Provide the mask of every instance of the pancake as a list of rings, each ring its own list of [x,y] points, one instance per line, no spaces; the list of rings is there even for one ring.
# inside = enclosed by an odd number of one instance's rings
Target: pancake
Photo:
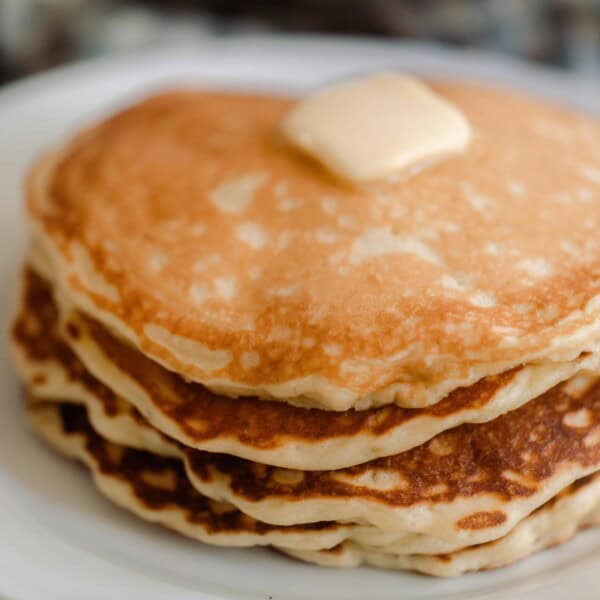
[[[275,544],[321,548],[344,538],[347,527],[333,523],[322,523],[296,527],[278,527],[259,522],[241,513],[230,505],[203,497],[191,486],[179,461],[109,442],[96,433],[88,421],[84,408],[70,404],[40,404],[32,401],[27,410],[32,428],[53,447],[66,455],[83,461],[90,470],[97,488],[112,501],[146,520],[158,523],[185,535],[210,544],[230,546],[247,546]]]
[[[45,381],[37,380],[29,390],[35,393],[30,403],[35,409],[45,413],[57,412],[51,410],[53,405],[60,405],[60,410],[65,414],[78,415],[78,422],[82,421],[82,412],[68,406],[77,405],[85,407],[86,419],[93,431],[107,443],[131,449],[140,450],[157,457],[166,457],[179,459],[179,464],[184,458],[185,450],[176,443],[160,435],[161,443],[157,443],[151,432],[157,433],[137,412],[133,407],[122,401],[115,403],[107,394],[98,393],[102,386],[79,386],[79,393],[67,398],[61,397],[60,392],[65,375],[55,362],[38,360],[30,363],[28,371],[36,377],[43,375]],[[321,536],[309,525],[305,530],[301,525],[294,528],[296,535],[303,534],[302,545],[321,548],[332,546],[332,540],[350,540],[372,547],[393,546],[397,552],[416,553],[433,553],[448,552],[458,549],[457,545],[434,537],[408,533],[385,532],[372,526],[348,523],[336,528],[332,527],[326,531],[327,535]]]
[[[479,544],[503,536],[522,519],[574,481],[600,469],[600,385],[596,382],[576,379],[560,385],[522,407],[488,423],[462,426],[439,435],[426,444],[404,453],[337,471],[303,471],[275,468],[229,456],[196,451],[186,451],[186,467],[193,485],[205,495],[226,500],[257,519],[283,525],[332,519],[369,523],[386,531],[406,531],[434,536],[463,545]]]
[[[149,425],[145,418],[129,403],[121,399],[109,388],[103,385],[90,374],[78,358],[62,340],[59,330],[58,313],[47,284],[32,272],[26,271],[22,288],[22,297],[26,304],[37,307],[35,311],[20,311],[13,325],[11,349],[14,361],[22,381],[35,396],[65,403],[85,404],[95,429],[101,431],[104,437],[113,442],[148,451],[164,456],[179,457],[180,453],[177,443]]]
[[[121,469],[116,464],[113,469],[100,469],[103,461],[101,454],[105,447],[120,448],[128,453],[131,462],[144,471],[140,465],[148,464],[155,471],[168,470],[176,473],[165,477],[179,480],[186,476],[181,464],[183,453],[175,444],[172,452],[164,453],[162,447],[155,450],[150,443],[145,450],[143,443],[133,447],[129,444],[131,439],[147,439],[136,435],[136,431],[144,426],[143,421],[136,418],[121,405],[116,413],[104,398],[88,393],[78,403],[71,400],[63,401],[57,396],[44,397],[42,389],[42,396],[30,396],[28,414],[33,416],[34,426],[41,421],[41,435],[50,436],[50,443],[56,446],[60,444],[58,428],[79,435],[79,441],[70,438],[64,453],[81,457],[87,465],[96,472],[95,479],[102,478],[97,474],[118,476],[123,482],[122,489],[129,480],[129,486],[142,501],[149,495],[139,490],[139,473],[129,471],[120,473]],[[431,553],[445,553],[455,551],[461,547],[435,537],[409,533],[385,532],[369,525],[332,522],[288,527],[260,524],[266,531],[281,532],[287,535],[286,546],[290,547],[325,549],[347,542],[373,549],[392,548],[396,554]],[[202,497],[218,513],[240,513],[232,505]],[[93,451],[93,456],[84,457],[81,446],[87,437],[93,441],[87,452]],[[123,435],[124,426],[115,430],[112,426],[117,419],[128,423],[130,435]],[[180,481],[178,486],[185,489],[187,495],[194,495],[189,489],[189,478],[187,483]],[[109,485],[107,492],[98,480],[99,488],[112,500],[111,490],[114,486]],[[114,501],[128,508],[127,500],[117,501],[125,494],[119,494]],[[241,544],[231,541],[230,545],[263,545],[271,542],[265,541],[261,544]],[[247,516],[248,524],[256,520]],[[68,427],[60,424],[65,421],[69,422]],[[69,448],[75,448],[78,452],[69,452]],[[213,542],[199,538],[208,543]]]
[[[45,413],[57,414],[53,407],[59,407],[64,414],[82,415],[80,408],[85,407],[86,420],[97,435],[107,443],[133,450],[139,450],[157,457],[180,459],[176,461],[169,461],[171,465],[179,463],[178,472],[182,472],[181,463],[184,457],[184,450],[174,443],[170,445],[157,445],[145,429],[152,431],[151,427],[136,415],[135,409],[127,408],[127,404],[123,402],[119,404],[117,409],[104,397],[82,388],[78,401],[74,398],[62,399],[56,392],[52,383],[53,376],[58,375],[58,370],[50,367],[45,371],[50,385],[35,386],[36,396],[30,395],[30,409]],[[390,545],[398,553],[438,553],[454,551],[461,546],[433,537],[410,533],[386,532],[368,525],[345,523],[336,528],[332,521],[330,528],[321,527],[315,530],[310,523],[305,529],[302,525],[293,527],[296,536],[302,536],[301,546],[319,549],[329,547],[338,542],[351,540],[369,547],[379,548]],[[226,504],[232,511],[237,510],[232,505]],[[275,529],[288,530],[285,526],[279,527]],[[52,422],[58,422],[54,416]]]
[[[89,374],[68,347],[52,343],[52,336],[42,336],[25,351],[17,344],[12,345],[13,354],[22,379],[33,398],[43,402],[47,408],[54,404],[73,404],[85,407],[88,420],[95,432],[107,441],[114,444],[144,451],[160,456],[184,460],[185,450],[181,445],[154,429],[132,405],[116,396],[113,392]],[[435,537],[409,533],[385,532],[372,526],[358,525],[348,526],[339,530],[339,535],[346,534],[351,539],[375,547],[390,544],[406,553],[436,553],[453,551],[461,546]],[[17,323],[17,328],[35,330],[35,324],[22,318]],[[326,536],[321,544],[327,546],[330,538]],[[44,315],[51,318],[51,312]]]
[[[28,405],[28,416],[34,430],[52,446],[64,454],[83,461],[90,470],[100,491],[115,503],[149,521],[161,524],[186,536],[214,545],[241,546],[296,543],[303,549],[280,546],[280,551],[303,560],[329,566],[357,566],[364,563],[380,567],[418,571],[439,576],[455,575],[468,571],[492,568],[513,562],[541,549],[566,540],[579,528],[600,523],[600,480],[598,476],[586,478],[575,483],[523,521],[501,540],[447,554],[436,555],[391,553],[380,549],[366,548],[354,542],[344,542],[326,550],[307,550],[312,534],[324,536],[331,543],[339,532],[351,526],[330,523],[288,528],[272,526],[255,521],[228,505],[204,498],[190,485],[178,462],[104,441],[90,426],[83,409],[69,404],[55,405],[34,404]],[[406,551],[409,546],[400,545],[400,550]]]
[[[380,568],[416,571],[424,574],[442,577],[456,576],[470,572],[494,569],[512,564],[542,550],[567,542],[581,529],[600,525],[600,479],[598,475],[577,481],[520,523],[501,539],[446,554],[434,555],[396,553],[368,548],[349,542],[344,543],[329,550],[309,551],[282,549],[284,553],[308,562],[331,567],[355,567],[364,564]]]
[[[309,470],[342,468],[408,450],[427,441],[439,433],[462,423],[488,421],[509,410],[514,409],[560,382],[583,370],[599,370],[599,353],[585,354],[570,363],[522,367],[496,376],[487,377],[468,388],[460,388],[433,407],[422,409],[407,409],[394,405],[361,411],[341,412],[303,409],[283,403],[250,398],[232,398],[216,395],[200,384],[190,383],[151,360],[115,337],[103,326],[78,311],[67,311],[62,330],[70,348],[66,348],[57,325],[58,314],[48,283],[29,269],[24,276],[21,314],[14,329],[16,350],[35,359],[44,347],[47,356],[65,361],[69,381],[75,385],[82,369],[73,367],[72,348],[85,365],[86,369],[109,388],[101,393],[108,394],[112,390],[135,406],[154,427],[185,445],[207,451],[227,453],[258,462],[283,467]],[[57,397],[71,397],[60,381]],[[25,323],[34,320],[44,323],[44,327],[25,327]],[[39,372],[39,367],[33,375],[25,375],[29,382]]]
[[[170,453],[181,456],[192,484],[204,495],[219,500],[225,500],[258,520],[279,525],[289,525],[334,520],[369,524],[387,533],[414,533],[442,539],[459,546],[478,544],[503,536],[522,519],[574,481],[600,469],[600,386],[595,377],[581,377],[565,382],[518,409],[483,425],[464,425],[439,435],[429,442],[410,451],[342,470],[314,472],[276,468],[226,455],[195,450],[172,442]],[[87,404],[107,401],[112,392],[88,373],[86,381],[76,378],[81,366],[69,368],[67,363],[59,380],[71,379],[87,392],[78,399]],[[143,445],[149,437],[132,430],[152,428],[138,414],[133,418],[125,412],[122,431],[106,425],[106,437],[113,439],[116,431],[122,436],[121,444],[131,439]],[[48,370],[36,373],[35,367],[27,369],[34,394],[41,394],[46,384],[51,391],[54,385],[51,381],[39,381],[39,374],[48,377]],[[43,347],[38,345],[38,356],[33,362],[44,363]],[[46,358],[59,365],[51,350]],[[91,408],[90,415],[110,411]],[[105,417],[94,423],[100,428]],[[59,385],[54,396],[61,398]]]
[[[21,317],[14,327],[22,332],[19,337],[26,335],[34,342],[25,348],[16,343],[12,345],[13,355],[22,379],[33,398],[43,402],[40,411],[49,413],[52,404],[85,406],[88,421],[93,429],[107,442],[159,456],[184,460],[185,450],[181,445],[153,428],[132,405],[121,399],[89,373],[67,346],[58,342],[56,337],[51,335],[40,335],[39,323],[50,324],[54,322],[52,310],[45,310],[34,320]],[[434,537],[408,533],[386,532],[370,526],[349,524],[336,530],[336,539],[343,540],[351,539],[366,544],[378,546],[393,543],[402,547],[407,552],[447,552],[456,549],[457,545]],[[317,537],[309,526],[306,536],[306,543],[320,548],[332,545],[330,535],[324,536],[322,541],[317,541]],[[36,291],[44,293],[39,287]],[[63,411],[72,409],[62,407]],[[297,531],[304,531],[300,526]]]
[[[28,211],[35,240],[48,257],[58,285],[76,306],[160,364],[221,394],[270,398],[302,406],[338,411],[392,404],[415,408],[435,404],[456,389],[522,365],[572,362],[600,340],[600,244],[596,235],[600,218],[600,124],[596,120],[505,91],[455,83],[433,84],[435,91],[466,115],[474,134],[468,150],[406,177],[353,186],[341,182],[284,144],[275,131],[294,101],[275,97],[180,90],[150,98],[87,131],[39,162],[28,183]]]

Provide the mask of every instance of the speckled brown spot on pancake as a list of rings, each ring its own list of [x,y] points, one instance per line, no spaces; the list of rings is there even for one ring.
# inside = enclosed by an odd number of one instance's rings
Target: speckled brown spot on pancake
[[[69,336],[74,339],[78,339],[80,335],[80,332],[78,328],[75,324],[71,323],[67,323],[66,329]]]
[[[41,374],[37,374],[32,378],[31,382],[34,386],[38,386],[42,385],[47,382],[47,378],[45,375]]]
[[[480,511],[472,514],[457,521],[455,525],[459,529],[473,530],[489,528],[504,523],[507,518],[506,514],[499,510],[497,511]]]

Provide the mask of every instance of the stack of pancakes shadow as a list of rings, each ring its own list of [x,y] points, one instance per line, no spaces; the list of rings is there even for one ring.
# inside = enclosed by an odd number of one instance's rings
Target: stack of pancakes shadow
[[[597,121],[520,95],[474,85],[431,84],[467,116],[475,133],[468,150],[406,177],[352,186],[336,180],[317,164],[288,148],[276,135],[277,125],[294,101],[279,97],[181,90],[152,97],[83,132],[64,147],[39,159],[28,180],[27,201],[31,243],[22,275],[20,303],[12,330],[13,355],[26,389],[26,411],[33,430],[53,448],[84,463],[101,493],[130,512],[205,543],[221,546],[268,546],[305,561],[336,567],[367,565],[447,576],[502,566],[569,539],[580,529],[600,523],[600,127]]]

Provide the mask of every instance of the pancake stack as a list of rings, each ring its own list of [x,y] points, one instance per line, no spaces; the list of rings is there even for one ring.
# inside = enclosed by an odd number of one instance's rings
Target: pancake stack
[[[131,512],[205,543],[223,546],[270,546],[302,560],[330,566],[370,565],[447,576],[505,565],[570,538],[579,529],[600,523],[600,124],[594,119],[508,92],[464,84],[430,84],[469,119],[474,137],[467,150],[406,176],[349,185],[282,141],[277,127],[295,101],[277,97],[179,90],[150,98],[89,129],[37,162],[28,180],[27,201],[31,242],[23,273],[21,301],[11,334],[15,360],[27,392],[27,413],[34,431],[60,452],[84,462],[101,493]]]

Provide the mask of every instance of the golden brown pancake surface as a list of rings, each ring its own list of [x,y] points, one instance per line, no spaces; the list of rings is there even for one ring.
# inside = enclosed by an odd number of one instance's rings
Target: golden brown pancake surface
[[[232,395],[256,395],[338,410],[395,402],[411,406],[430,405],[459,387],[534,359],[552,360],[576,356],[600,336],[597,301],[600,272],[600,247],[595,233],[600,223],[600,125],[597,121],[502,91],[461,84],[436,84],[436,90],[461,110],[471,122],[475,138],[468,151],[411,176],[356,188],[343,184],[285,146],[275,130],[292,101],[274,97],[182,91],[157,96],[123,112],[83,134],[33,174],[29,188],[29,211],[37,234],[53,259],[58,279],[75,302],[151,356],[184,375]]]

